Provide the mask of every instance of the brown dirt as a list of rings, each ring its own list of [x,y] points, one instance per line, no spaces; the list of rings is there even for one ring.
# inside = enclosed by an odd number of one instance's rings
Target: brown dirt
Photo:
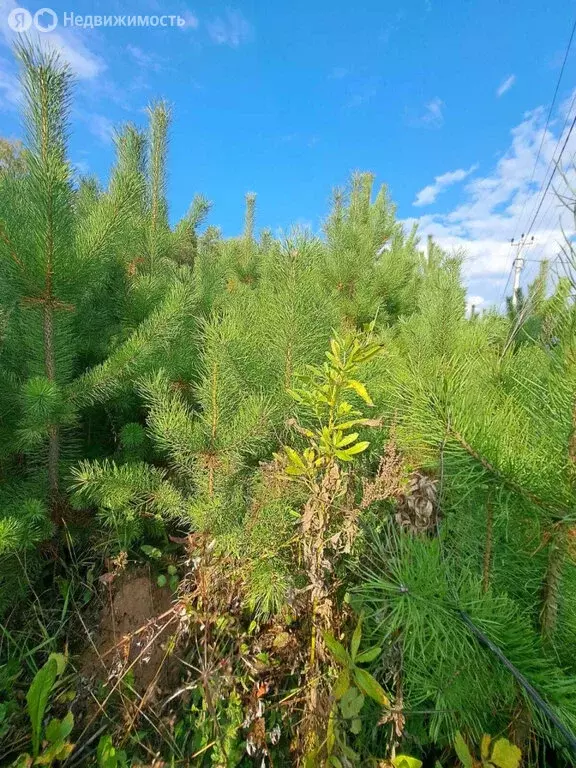
[[[178,626],[177,613],[171,611],[173,604],[170,591],[155,584],[147,570],[125,571],[108,584],[104,584],[105,603],[101,611],[97,630],[93,636],[93,644],[88,650],[81,661],[81,672],[85,677],[115,684],[119,677],[130,671],[132,678],[131,683],[140,694],[147,693],[146,699],[152,698],[157,690],[166,690],[170,677],[174,678],[174,667],[167,652],[168,645]]]

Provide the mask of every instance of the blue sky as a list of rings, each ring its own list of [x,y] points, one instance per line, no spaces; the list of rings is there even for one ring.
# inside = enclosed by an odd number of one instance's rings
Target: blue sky
[[[542,133],[576,10],[574,2],[434,0],[349,3],[341,0],[281,3],[251,1],[233,4],[111,0],[60,2],[50,2],[62,23],[63,14],[179,14],[187,22],[183,28],[123,28],[75,29],[59,27],[41,36],[44,44],[57,48],[72,65],[77,81],[70,155],[80,168],[105,178],[113,158],[112,127],[128,120],[144,124],[144,108],[155,96],[168,98],[174,110],[169,168],[169,199],[174,220],[184,214],[195,192],[202,192],[215,203],[210,220],[230,236],[241,229],[244,192],[251,190],[258,193],[258,225],[286,230],[291,223],[305,223],[317,230],[328,207],[331,188],[346,181],[353,169],[373,170],[378,183],[386,183],[407,226],[418,218],[423,236],[430,231],[445,247],[465,247],[468,257],[466,272],[470,294],[488,302],[500,300],[512,259],[508,240],[525,228],[568,113],[576,80],[576,43],[568,61],[548,131]],[[18,88],[10,47],[16,36],[7,25],[8,14],[19,5],[15,0],[0,0],[0,136],[19,137]],[[531,252],[534,258],[557,253],[559,211],[550,194],[535,228],[538,244]],[[564,160],[574,153],[576,145],[571,139]],[[41,3],[22,3],[34,14]]]

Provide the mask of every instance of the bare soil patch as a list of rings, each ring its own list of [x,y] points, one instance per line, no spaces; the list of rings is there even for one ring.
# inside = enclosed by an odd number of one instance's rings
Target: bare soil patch
[[[140,569],[135,571],[125,571],[104,587],[108,595],[100,614],[98,628],[93,637],[93,643],[84,655],[80,665],[82,673],[85,677],[105,682],[113,682],[130,673],[130,683],[138,693],[149,699],[155,690],[163,690],[167,688],[170,678],[174,679],[174,666],[171,662],[169,650],[170,640],[178,626],[178,617],[174,610],[172,595],[168,589],[158,587],[147,570]]]

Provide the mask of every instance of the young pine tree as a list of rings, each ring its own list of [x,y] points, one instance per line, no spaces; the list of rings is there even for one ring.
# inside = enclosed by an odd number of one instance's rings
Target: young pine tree
[[[192,290],[175,278],[157,305],[134,328],[126,328],[123,317],[131,289],[128,253],[146,219],[141,136],[130,126],[118,138],[118,159],[108,188],[101,191],[95,183],[84,182],[76,189],[67,152],[71,87],[70,69],[54,54],[23,46],[18,49],[26,107],[25,112],[26,144],[24,173],[1,176],[2,206],[0,213],[0,315],[1,321],[0,376],[4,385],[0,394],[1,442],[0,468],[3,476],[0,551],[4,554],[27,548],[46,537],[65,511],[66,495],[63,479],[71,462],[78,457],[78,428],[86,408],[101,403],[122,390],[134,370],[146,370],[170,345],[191,317]]]

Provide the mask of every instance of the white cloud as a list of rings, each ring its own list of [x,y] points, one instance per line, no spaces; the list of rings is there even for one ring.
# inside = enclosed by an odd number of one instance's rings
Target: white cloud
[[[245,18],[240,10],[227,8],[224,17],[217,17],[212,21],[207,23],[208,32],[211,38],[216,44],[225,45],[236,48],[242,44],[252,40],[254,32],[253,28],[249,21]]]
[[[90,132],[103,144],[111,144],[114,136],[116,126],[112,120],[105,116],[97,113],[82,113],[78,115],[83,122],[85,122]]]
[[[435,177],[434,183],[425,187],[417,193],[416,199],[413,203],[414,206],[421,206],[433,204],[440,193],[452,185],[463,180],[477,169],[478,165],[476,164],[466,170],[462,169],[451,171]]]
[[[515,83],[517,77],[513,74],[509,76],[501,83],[496,92],[497,97],[500,97],[510,90]]]
[[[90,168],[89,164],[85,161],[79,160],[79,161],[72,163],[72,167],[78,176],[88,176],[90,173]]]
[[[155,54],[146,52],[137,46],[129,44],[125,48],[135,61],[140,67],[149,69],[158,72],[163,68],[163,59]]]
[[[102,73],[106,67],[105,62],[87,48],[77,31],[70,29],[65,29],[59,26],[53,32],[41,34],[32,30],[27,33],[26,38],[44,49],[58,52],[62,59],[69,64],[74,74],[80,79],[93,79]],[[0,18],[0,37],[6,46],[12,49],[15,43],[21,38],[20,34],[11,30],[8,25],[8,19],[9,13],[20,5],[16,0],[3,0]]]
[[[439,245],[448,250],[463,250],[466,255],[464,269],[469,288],[475,293],[483,294],[489,300],[499,300],[507,280],[514,255],[509,240],[528,230],[546,184],[553,161],[566,137],[569,124],[564,118],[568,101],[562,104],[544,134],[546,111],[541,107],[526,114],[523,119],[511,132],[511,143],[488,175],[471,180],[465,187],[462,202],[451,210],[408,220],[408,226],[417,221],[422,237],[431,234]],[[566,182],[557,173],[529,236],[534,235],[536,244],[525,254],[535,261],[527,263],[523,276],[523,284],[533,278],[538,267],[536,260],[556,256],[563,238],[562,227],[569,233],[574,229],[571,214],[558,200],[554,190],[564,192]],[[563,158],[563,165],[567,165],[576,151],[576,131],[569,139]],[[567,181],[576,189],[576,169],[567,169]]]
[[[21,97],[21,92],[17,76],[10,64],[4,60],[0,59],[0,111],[5,110],[14,110],[18,108]]]
[[[438,127],[442,126],[444,119],[443,113],[444,103],[440,98],[436,97],[426,104],[424,113],[420,118],[419,122],[430,127]]]
[[[199,26],[199,20],[197,16],[193,13],[187,9],[179,15],[184,19],[185,25],[180,29],[187,30],[196,30]]]

